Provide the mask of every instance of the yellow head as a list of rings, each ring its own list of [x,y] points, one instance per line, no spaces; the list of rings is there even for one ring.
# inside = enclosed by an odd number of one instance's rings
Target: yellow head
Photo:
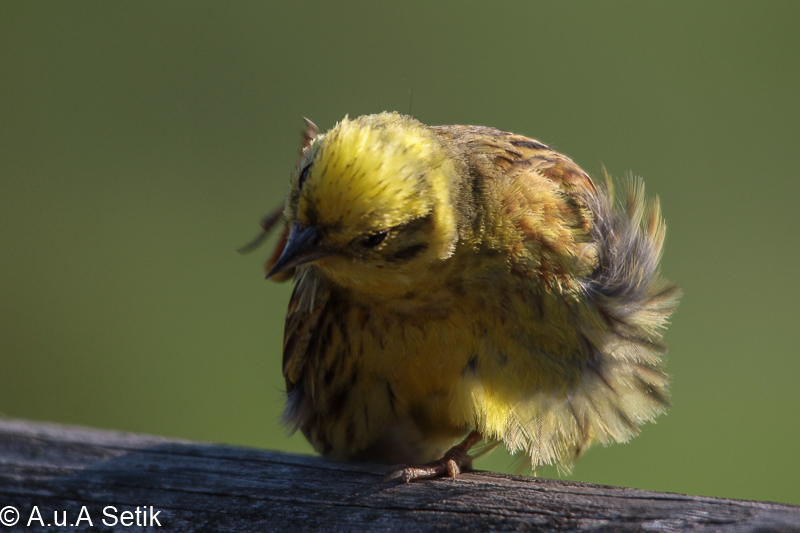
[[[346,287],[387,294],[409,289],[417,279],[416,273],[424,265],[445,259],[452,254],[457,238],[456,220],[451,201],[453,185],[457,172],[435,132],[412,118],[393,113],[382,113],[351,120],[345,118],[326,134],[318,136],[308,148],[292,178],[285,213],[291,228],[289,239],[282,255],[269,275],[306,263],[314,262],[324,276]]]

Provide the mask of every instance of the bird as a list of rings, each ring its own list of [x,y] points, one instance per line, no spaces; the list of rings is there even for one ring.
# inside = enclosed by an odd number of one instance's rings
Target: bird
[[[616,198],[611,177],[597,184],[568,157],[532,138],[485,126],[428,126],[408,115],[385,112],[341,121],[323,135],[308,120],[300,159],[292,174],[284,204],[264,220],[265,233],[282,221],[283,235],[265,267],[268,279],[295,282],[285,321],[282,370],[286,385],[285,424],[302,432],[317,452],[333,460],[369,460],[393,464],[385,480],[411,481],[457,475],[472,468],[473,451],[503,445],[513,454],[522,453],[532,466],[555,464],[568,468],[593,443],[625,442],[639,433],[639,426],[666,412],[670,405],[663,333],[682,291],[661,276],[659,268],[666,228],[657,198],[646,198],[642,179],[628,178],[622,198]]]

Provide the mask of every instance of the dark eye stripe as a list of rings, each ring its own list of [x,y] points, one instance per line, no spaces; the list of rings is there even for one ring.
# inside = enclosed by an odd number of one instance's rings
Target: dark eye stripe
[[[301,172],[299,177],[298,184],[298,188],[302,188],[305,181],[307,177],[312,164],[310,163],[304,167]]]
[[[393,254],[392,253],[391,259],[399,261],[403,261],[412,259],[416,257],[427,250],[428,246],[423,243],[418,243],[399,250]]]

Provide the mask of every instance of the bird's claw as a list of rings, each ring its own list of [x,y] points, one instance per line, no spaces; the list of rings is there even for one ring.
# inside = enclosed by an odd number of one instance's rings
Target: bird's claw
[[[451,477],[454,481],[459,473],[471,471],[472,459],[462,448],[456,447],[449,451],[440,459],[424,465],[420,466],[397,465],[391,468],[381,482],[384,483],[395,480],[406,483],[416,480],[431,479],[435,479],[443,477]]]

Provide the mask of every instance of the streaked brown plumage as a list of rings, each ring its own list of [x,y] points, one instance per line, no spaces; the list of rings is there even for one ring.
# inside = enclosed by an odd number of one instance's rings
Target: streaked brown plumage
[[[470,126],[428,127],[408,117],[387,113],[343,121],[330,132],[316,137],[306,148],[290,184],[285,210],[287,237],[269,264],[270,275],[294,276],[296,284],[287,315],[283,365],[288,397],[285,421],[301,430],[319,452],[336,459],[360,458],[412,464],[433,463],[424,469],[401,468],[392,475],[405,480],[453,473],[470,462],[466,452],[479,439],[504,442],[511,452],[525,450],[533,464],[568,463],[592,442],[623,441],[638,433],[638,425],[665,411],[669,403],[662,361],[661,331],[677,302],[678,289],[657,275],[665,228],[656,201],[645,201],[641,182],[632,183],[622,206],[614,206],[610,187],[599,187],[568,158],[535,140],[490,128]],[[441,459],[450,446],[469,433],[468,440]]]

